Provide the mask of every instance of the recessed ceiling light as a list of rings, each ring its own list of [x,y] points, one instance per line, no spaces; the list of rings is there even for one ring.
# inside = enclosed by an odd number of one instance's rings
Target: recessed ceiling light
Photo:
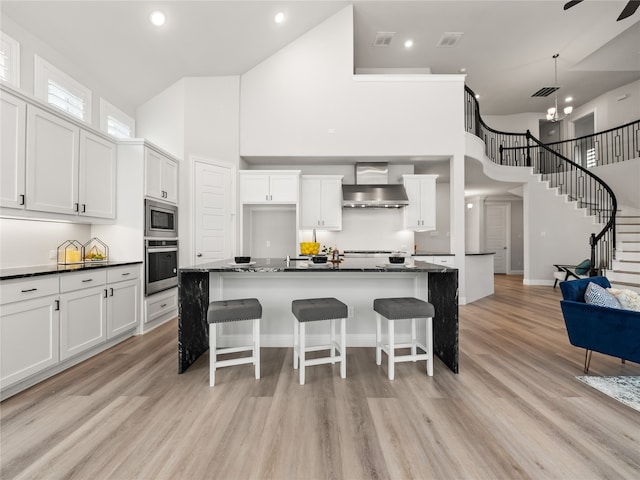
[[[413,40],[409,39],[404,42],[404,46],[407,48],[411,48],[413,45]]]
[[[569,96],[565,98],[565,102],[571,102],[573,99],[573,97]]]
[[[158,10],[154,11],[150,14],[149,19],[152,24],[156,26],[160,26],[164,25],[166,21],[166,17],[164,13],[161,11]]]
[[[463,67],[461,68],[460,68],[459,72],[463,74],[466,73],[466,69],[467,68]]]
[[[274,18],[275,23],[279,24],[285,21],[285,13],[281,11],[276,14]]]

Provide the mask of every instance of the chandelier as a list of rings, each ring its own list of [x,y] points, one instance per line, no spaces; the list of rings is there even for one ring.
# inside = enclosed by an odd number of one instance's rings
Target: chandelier
[[[557,91],[559,88],[558,84],[557,63],[557,59],[559,56],[559,54],[554,54],[552,58],[554,59],[555,69],[555,82],[554,86],[555,88],[555,106],[548,109],[546,116],[547,121],[554,122],[560,121],[566,116],[572,114],[573,106],[567,106],[563,108],[564,116],[559,118],[558,109],[558,96]]]

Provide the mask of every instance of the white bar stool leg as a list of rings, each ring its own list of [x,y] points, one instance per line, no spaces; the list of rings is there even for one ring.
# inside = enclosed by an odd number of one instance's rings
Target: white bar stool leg
[[[299,325],[300,337],[299,342],[300,348],[299,346],[300,352],[299,351],[300,359],[300,385],[304,385],[305,381],[305,369],[306,363],[305,348],[306,350],[305,342],[305,338],[306,334],[305,329],[305,323],[303,322]]]
[[[216,356],[217,342],[217,324],[211,323],[209,326],[209,339],[210,361],[210,387],[213,387],[215,384]]]
[[[260,319],[253,319],[253,326],[254,346],[253,353],[255,369],[255,378],[260,380]]]
[[[389,380],[394,380],[395,349],[394,321],[387,319],[388,329],[388,339],[389,343],[388,348],[388,376]]]
[[[298,320],[294,317],[293,321],[294,325],[294,329],[293,350],[293,365],[294,369],[298,369],[298,360],[299,342],[299,324]]]
[[[346,378],[346,320],[347,319],[343,318],[340,320],[341,324],[341,330],[340,334],[341,338],[340,343],[340,351],[341,373],[341,378]]]
[[[417,354],[416,343],[416,319],[412,317],[411,322],[411,355],[415,356]],[[414,357],[413,361],[415,364],[416,360]]]
[[[376,319],[376,364],[381,366],[381,343],[382,339],[381,330],[381,315],[377,312],[375,313]]]
[[[330,351],[330,355],[332,358],[332,364],[336,364],[335,358],[336,354],[335,343],[336,338],[335,337],[335,319],[331,319],[330,322],[331,333],[330,336],[330,344],[331,346]]]
[[[432,322],[432,318],[428,317],[426,320],[426,344],[428,357],[427,362],[427,372],[428,376],[433,376],[433,362],[434,358],[433,351],[433,339]]]

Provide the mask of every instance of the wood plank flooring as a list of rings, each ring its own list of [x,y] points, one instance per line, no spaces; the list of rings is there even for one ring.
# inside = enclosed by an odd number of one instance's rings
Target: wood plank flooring
[[[582,373],[583,351],[569,345],[559,306],[560,292],[549,287],[523,286],[520,276],[496,276],[495,295],[460,308],[460,374],[454,375],[437,359],[432,379],[424,374],[424,362],[396,364],[396,380],[388,382],[385,366],[376,367],[374,348],[349,348],[346,381],[339,378],[339,365],[314,366],[307,369],[307,384],[302,388],[292,367],[292,349],[262,348],[262,379],[256,382],[251,365],[218,370],[214,389],[208,387],[208,354],[182,375],[177,374],[177,329],[175,320],[146,335],[129,340],[0,404],[0,478],[5,479],[336,479],[637,479],[640,471],[640,413],[575,380]],[[640,375],[640,365],[593,353],[591,375]]]

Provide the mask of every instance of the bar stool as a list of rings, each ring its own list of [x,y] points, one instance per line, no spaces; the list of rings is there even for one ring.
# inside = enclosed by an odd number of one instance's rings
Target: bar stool
[[[346,378],[346,326],[345,322],[348,315],[348,306],[334,298],[295,299],[292,303],[292,310],[294,317],[294,336],[293,359],[294,369],[298,369],[298,362],[300,366],[300,386],[305,384],[305,366],[341,362],[340,374],[342,378]],[[330,344],[307,347],[305,343],[305,326],[307,322],[312,322],[330,319],[331,327]],[[330,356],[311,359],[306,359],[306,352],[330,350]],[[341,320],[340,327],[340,343],[335,341],[335,323],[337,319]],[[338,349],[339,355],[335,354]]]
[[[376,313],[376,364],[381,366],[382,350],[388,355],[388,379],[394,380],[394,363],[399,362],[426,360],[427,366],[427,372],[428,376],[433,376],[433,344],[432,321],[435,311],[433,305],[425,301],[410,297],[403,297],[399,298],[382,298],[374,300],[373,308]],[[403,319],[411,319],[411,343],[395,344],[394,321]],[[426,342],[424,345],[416,341],[416,319],[426,319]],[[387,319],[388,331],[388,344],[382,344],[381,321],[382,316]],[[395,349],[411,347],[411,355],[395,355]],[[425,353],[417,354],[417,348],[422,349]]]
[[[255,378],[260,379],[260,320],[262,313],[262,307],[258,300],[254,298],[242,299],[214,301],[209,304],[207,316],[209,327],[210,371],[210,386],[215,386],[215,373],[216,369],[229,366],[253,363],[255,367]],[[252,345],[235,347],[217,348],[217,324],[240,321],[253,320]],[[252,351],[252,356],[222,360],[217,359],[218,355],[222,355],[246,351]]]

